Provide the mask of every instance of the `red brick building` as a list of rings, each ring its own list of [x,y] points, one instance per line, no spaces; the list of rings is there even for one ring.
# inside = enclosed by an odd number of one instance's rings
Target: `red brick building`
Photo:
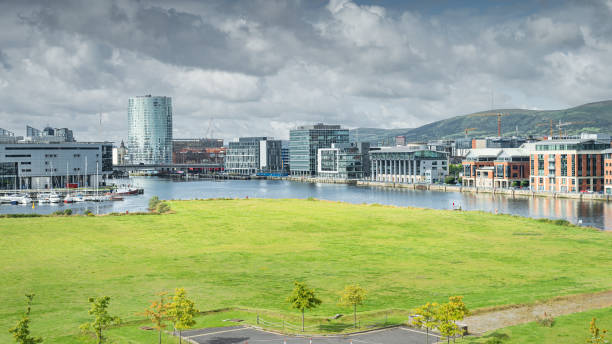
[[[536,143],[533,151],[531,151],[530,158],[531,189],[535,191],[556,192],[599,192],[604,190],[604,150],[610,147],[609,143],[590,139],[576,139],[574,140],[547,140]]]
[[[612,149],[608,149],[604,151],[604,190],[606,194],[612,194]]]
[[[520,148],[488,148],[484,149],[472,149],[467,155],[463,163],[463,185],[466,186],[484,188],[508,188],[525,181],[529,181],[529,152]]]

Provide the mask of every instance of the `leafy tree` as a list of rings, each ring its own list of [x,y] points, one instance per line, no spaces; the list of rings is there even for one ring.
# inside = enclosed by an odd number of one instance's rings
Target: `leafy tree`
[[[160,202],[159,198],[158,196],[154,196],[150,198],[148,205],[149,210],[155,210]]]
[[[167,326],[164,322],[164,317],[168,316],[169,304],[165,302],[165,297],[168,292],[158,292],[159,301],[153,301],[149,307],[145,310],[144,315],[148,317],[153,322],[154,326],[159,332],[159,343],[161,344],[161,338],[162,330]]]
[[[444,183],[447,184],[455,184],[456,180],[457,179],[453,176],[447,176],[446,178],[445,176]]]
[[[463,170],[463,165],[461,164],[450,164],[449,167],[449,174],[454,176],[457,177]]]
[[[447,342],[450,342],[450,337],[453,336],[454,337],[458,332],[458,327],[453,319],[454,311],[453,306],[449,303],[445,303],[436,308],[435,315],[434,315],[436,320],[438,329],[442,335],[447,337]]]
[[[179,330],[179,343],[183,342],[181,335],[182,330],[192,328],[196,323],[194,319],[198,312],[193,301],[188,298],[186,292],[183,288],[177,288],[173,297],[173,302],[169,305],[168,314],[171,318],[173,322],[174,328]]]
[[[599,328],[596,323],[596,319],[597,318],[593,317],[590,323],[590,336],[587,340],[587,344],[605,344],[610,342],[605,339],[607,332],[607,330]]]
[[[67,209],[64,211],[64,215],[68,215],[68,216],[72,215],[72,209]]]
[[[513,187],[518,187],[520,186],[520,182],[518,181],[513,181],[512,186]]]
[[[97,343],[100,344],[104,340],[103,331],[110,327],[110,326],[120,324],[121,320],[118,317],[109,315],[108,308],[110,301],[110,297],[106,296],[95,298],[91,297],[87,300],[91,305],[91,307],[87,314],[94,316],[94,320],[91,322],[82,324],[80,327],[83,332],[92,331],[96,335]]]
[[[354,311],[354,327],[357,328],[357,320],[356,313],[357,305],[361,305],[366,298],[366,294],[367,294],[366,290],[362,288],[358,285],[347,285],[343,291],[340,300],[340,304],[347,306],[352,306]]]
[[[288,302],[291,303],[292,308],[300,310],[302,314],[302,330],[304,333],[304,315],[305,309],[311,309],[316,307],[321,304],[321,300],[316,297],[314,289],[309,289],[305,283],[294,281],[294,288],[292,294],[288,297]]]
[[[529,185],[529,181],[525,180],[521,182],[521,187],[528,187]]]
[[[35,294],[25,294],[27,301],[27,306],[26,311],[22,317],[13,328],[12,327],[9,331],[13,336],[16,342],[22,344],[34,344],[43,342],[43,339],[40,337],[31,337],[29,328],[30,322],[30,317],[31,307]]]
[[[426,327],[426,343],[429,344],[429,330],[438,327],[438,322],[436,317],[437,309],[439,308],[439,304],[434,302],[435,303],[428,303],[424,305],[413,310],[413,314],[416,314],[416,316],[413,320],[413,324],[418,327]]]

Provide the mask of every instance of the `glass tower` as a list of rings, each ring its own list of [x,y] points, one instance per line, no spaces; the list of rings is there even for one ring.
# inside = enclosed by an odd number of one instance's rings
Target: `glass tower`
[[[349,143],[349,129],[341,129],[340,125],[327,125],[320,123],[309,126],[301,126],[294,129],[290,130],[290,142],[289,147],[290,171],[292,175],[303,176],[312,176],[316,174],[317,168],[317,157],[319,148],[330,148],[333,143]]]
[[[129,98],[128,105],[128,154],[131,164],[172,164],[172,102],[170,97],[147,95]]]

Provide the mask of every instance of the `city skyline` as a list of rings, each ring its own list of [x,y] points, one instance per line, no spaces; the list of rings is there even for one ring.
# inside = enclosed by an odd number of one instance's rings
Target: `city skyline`
[[[364,127],[398,128],[413,127],[461,114],[495,108],[559,109],[609,98],[612,51],[612,25],[607,19],[612,13],[612,1],[513,2],[481,1],[460,5],[456,2],[332,1],[195,2],[121,1],[86,4],[68,1],[48,3],[7,1],[0,4],[0,88],[2,128],[18,133],[26,124],[69,126],[82,141],[119,140],[127,138],[127,98],[148,94],[170,96],[174,101],[174,137],[203,137],[205,133],[228,140],[242,136],[263,135],[287,140],[290,128],[320,122],[341,124],[347,128]]]

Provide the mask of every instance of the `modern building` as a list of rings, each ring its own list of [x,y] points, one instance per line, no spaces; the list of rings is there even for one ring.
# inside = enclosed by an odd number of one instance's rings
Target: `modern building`
[[[173,139],[173,151],[172,155],[173,159],[173,163],[178,164],[198,163],[209,162],[216,160],[217,156],[212,156],[208,149],[213,148],[223,148],[223,139],[212,139],[200,138],[198,139]]]
[[[18,139],[13,132],[11,132],[2,128],[0,128],[0,143],[16,143]]]
[[[333,143],[331,148],[319,148],[317,156],[317,177],[328,179],[341,180],[356,180],[364,178],[361,149],[356,144],[342,143],[341,144]]]
[[[530,166],[529,159],[530,154],[527,149],[519,148],[484,148],[480,149],[472,149],[467,155],[462,163],[463,167],[463,173],[462,182],[463,186],[483,188],[508,188],[529,181]]]
[[[170,97],[148,95],[129,98],[128,103],[128,155],[130,164],[168,164],[172,163],[172,101]]]
[[[107,142],[97,143],[85,143],[66,142],[62,143],[28,143],[0,144],[0,189],[46,189],[62,187],[94,186],[96,182],[103,184],[107,176],[112,173],[112,143]]]
[[[113,164],[114,166],[118,166],[125,165],[126,163],[127,149],[125,145],[123,139],[119,147],[113,147],[112,158]]]
[[[415,150],[404,147],[381,147],[380,150],[370,150],[371,170],[371,180],[375,181],[399,183],[435,183],[443,181],[448,174],[448,154],[445,152],[440,152],[425,150]]]
[[[604,156],[604,190],[605,194],[612,194],[612,149],[608,149],[603,152]]]
[[[406,144],[406,137],[404,136],[396,136],[395,139],[395,145],[398,146],[402,146]]]
[[[610,142],[590,139],[573,139],[569,140],[546,140],[535,143],[535,148],[530,153],[530,188],[535,191],[558,192],[599,192],[604,190],[604,162],[606,150],[610,148]]]
[[[283,168],[282,167],[283,172],[288,173],[290,172],[290,151],[289,146],[290,142],[287,140],[282,140],[281,143],[281,157]]]
[[[282,170],[281,147],[281,141],[266,137],[245,137],[239,138],[238,142],[230,142],[225,158],[225,171],[231,174],[247,175],[251,175],[259,173],[280,173]]]
[[[289,146],[290,162],[290,169],[291,175],[298,176],[313,176],[317,173],[318,151],[321,148],[330,148],[333,143],[349,143],[349,129],[342,129],[340,125],[326,125],[321,123],[310,126],[301,126],[294,129],[290,130],[290,142]]]
[[[71,142],[75,142],[73,131],[67,128],[53,128],[49,126],[45,127],[42,131],[27,125],[26,128],[26,133],[25,142],[40,143],[52,143]]]

